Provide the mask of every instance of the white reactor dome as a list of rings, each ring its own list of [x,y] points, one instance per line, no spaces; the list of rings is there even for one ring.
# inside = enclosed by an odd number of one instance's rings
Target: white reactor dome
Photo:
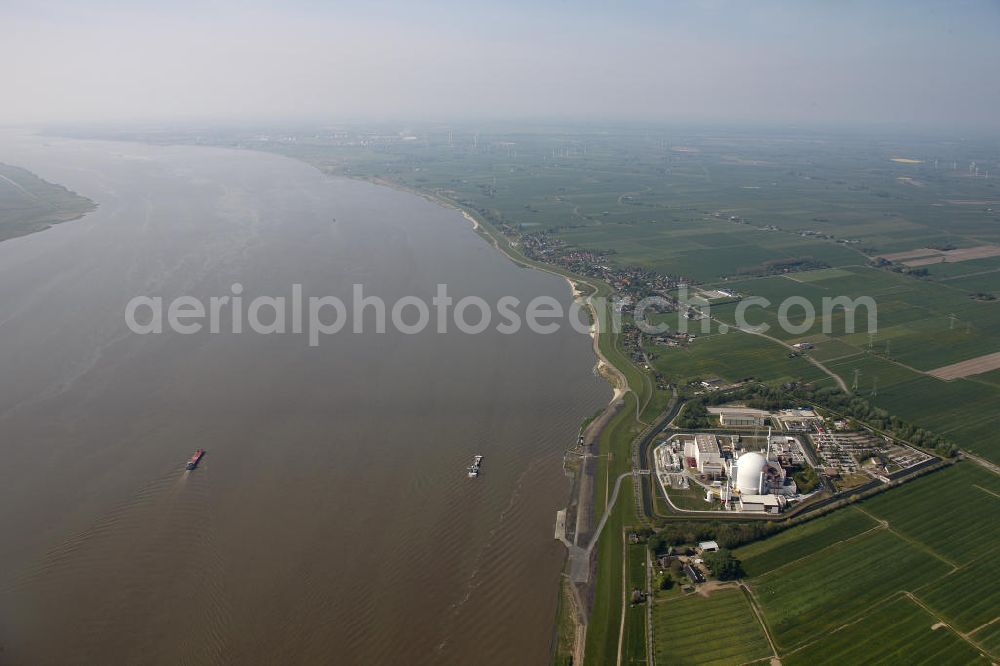
[[[736,488],[743,494],[757,495],[762,491],[761,484],[761,474],[765,469],[767,463],[765,457],[761,454],[757,452],[747,452],[737,458]]]

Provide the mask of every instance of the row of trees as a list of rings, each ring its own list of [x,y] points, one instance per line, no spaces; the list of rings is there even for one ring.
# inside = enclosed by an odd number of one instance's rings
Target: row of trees
[[[697,399],[688,401],[674,422],[676,426],[685,429],[693,429],[706,428],[710,427],[709,414],[704,400]]]
[[[664,555],[669,547],[696,543],[700,541],[714,540],[723,548],[730,549],[771,535],[784,528],[781,524],[770,521],[751,521],[744,523],[713,521],[679,521],[670,523],[648,536],[648,545],[654,554]]]

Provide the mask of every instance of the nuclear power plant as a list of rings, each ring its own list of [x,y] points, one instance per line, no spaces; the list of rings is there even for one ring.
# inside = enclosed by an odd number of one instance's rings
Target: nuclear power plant
[[[806,453],[795,435],[773,435],[769,427],[766,437],[734,434],[696,433],[674,435],[653,450],[657,477],[665,496],[669,497],[668,488],[674,491],[690,491],[700,485],[705,502],[720,502],[724,510],[757,513],[781,513],[790,502],[802,498],[788,470],[806,463]]]

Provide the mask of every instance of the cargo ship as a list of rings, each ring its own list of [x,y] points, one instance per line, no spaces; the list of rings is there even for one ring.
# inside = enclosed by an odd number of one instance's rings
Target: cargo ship
[[[194,470],[198,465],[205,453],[205,449],[198,449],[186,464],[186,470]]]
[[[483,457],[482,455],[476,455],[473,460],[473,464],[468,467],[468,477],[473,478],[478,477]]]

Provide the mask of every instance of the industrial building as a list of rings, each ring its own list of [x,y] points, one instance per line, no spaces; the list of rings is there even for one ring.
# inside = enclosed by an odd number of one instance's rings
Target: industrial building
[[[695,439],[694,454],[697,470],[703,474],[711,476],[717,476],[723,473],[723,462],[717,436],[710,434],[696,434]]]
[[[737,427],[758,427],[765,425],[765,417],[760,415],[736,412],[724,411],[720,413],[720,422],[722,426]]]
[[[748,452],[738,457],[734,464],[733,470],[735,474],[731,474],[731,478],[735,478],[735,487],[741,494],[754,495],[761,495],[765,490],[765,471],[768,466],[765,457],[757,452]]]
[[[740,511],[760,513],[780,513],[783,509],[786,503],[786,499],[782,496],[769,494],[764,495],[748,494],[741,494],[739,498],[739,505]]]

